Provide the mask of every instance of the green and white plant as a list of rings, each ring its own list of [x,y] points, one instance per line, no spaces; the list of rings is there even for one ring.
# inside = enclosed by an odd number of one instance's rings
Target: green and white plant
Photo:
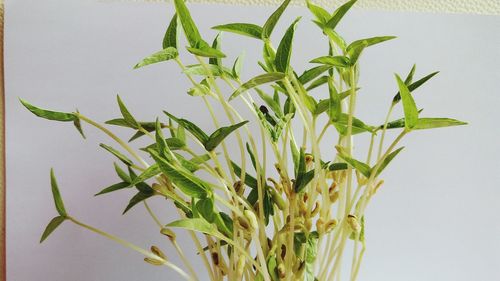
[[[219,25],[212,29],[249,37],[261,41],[263,47],[262,56],[257,62],[263,73],[242,83],[240,76],[244,56],[237,57],[228,67],[218,35],[211,45],[202,38],[183,0],[174,0],[176,13],[168,26],[161,50],[143,59],[134,68],[167,61],[177,63],[192,84],[187,93],[203,100],[216,128],[210,134],[189,120],[189,116],[177,117],[165,110],[155,121],[138,122],[118,96],[118,104],[122,116],[104,123],[130,129],[135,132],[128,142],[117,137],[111,130],[77,111],[65,113],[40,109],[21,99],[22,104],[35,115],[46,119],[73,123],[85,139],[81,124],[86,123],[100,130],[116,142],[118,148],[103,144],[99,144],[121,162],[113,164],[120,181],[100,191],[97,195],[128,189],[136,190],[123,214],[141,202],[158,225],[159,231],[176,249],[183,265],[174,265],[156,245],[147,250],[79,221],[66,211],[53,171],[51,175],[52,192],[58,216],[51,220],[40,239],[42,243],[62,222],[69,221],[117,242],[140,253],[149,264],[167,266],[188,280],[339,280],[345,252],[351,250],[350,281],[357,280],[365,248],[365,209],[382,184],[381,174],[402,149],[399,142],[412,131],[466,124],[454,119],[421,117],[413,97],[415,90],[434,76],[437,72],[415,80],[415,65],[405,78],[395,77],[397,93],[390,102],[385,122],[374,127],[355,117],[358,86],[358,61],[366,48],[395,38],[391,36],[367,38],[348,43],[336,32],[336,27],[357,0],[348,1],[332,13],[307,1],[307,6],[314,17],[313,23],[322,30],[329,54],[310,60],[315,65],[299,74],[290,63],[295,29],[299,22],[299,17],[288,27],[276,49],[270,39],[274,28],[290,2],[285,0],[262,26],[248,23],[234,23]],[[175,238],[178,228],[189,231],[206,272],[196,272]],[[146,203],[154,196],[168,198],[166,205],[178,211],[179,219],[164,225]],[[355,159],[353,152],[353,142],[356,136],[366,133],[370,138],[367,157]],[[178,35],[182,28],[188,44],[187,52],[198,61],[195,65],[184,65],[179,55]],[[231,102],[236,99],[242,100],[254,118],[250,121],[242,118]],[[129,143],[139,138],[151,138],[151,145],[136,150]],[[221,121],[212,108],[212,102],[221,105],[228,120]],[[387,130],[399,130],[399,135],[387,145],[385,137]],[[336,157],[325,160],[322,149],[336,149]],[[228,153],[228,143],[239,148],[237,160]],[[398,107],[403,107],[404,117],[393,119],[392,113]],[[336,138],[324,139],[326,131],[336,132]],[[260,128],[260,135],[251,134],[250,125]],[[222,92],[222,85],[233,90],[227,94]]]

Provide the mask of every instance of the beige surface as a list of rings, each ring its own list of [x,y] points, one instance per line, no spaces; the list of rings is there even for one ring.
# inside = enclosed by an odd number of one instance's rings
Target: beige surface
[[[385,10],[412,11],[427,12],[462,13],[492,15],[500,15],[500,0],[359,0],[355,7],[361,8]],[[233,4],[252,5],[276,5],[282,2],[282,0],[188,0],[188,2],[213,3]],[[326,6],[336,6],[347,1],[341,0],[313,0],[313,2]],[[292,0],[292,4],[303,5],[306,0]],[[139,2],[158,2],[155,0],[128,0]],[[104,2],[114,1],[112,0],[100,0]]]

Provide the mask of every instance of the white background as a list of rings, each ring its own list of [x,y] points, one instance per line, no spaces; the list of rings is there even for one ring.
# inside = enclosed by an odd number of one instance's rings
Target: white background
[[[98,147],[99,142],[113,143],[93,128],[84,126],[88,139],[83,141],[72,125],[38,119],[21,107],[18,96],[40,106],[65,111],[78,110],[100,122],[119,116],[114,97],[118,92],[139,119],[152,120],[165,109],[198,122],[210,132],[213,127],[200,99],[185,95],[189,83],[172,62],[133,71],[131,67],[139,60],[160,48],[164,30],[173,13],[172,5],[67,0],[63,1],[48,0],[42,1],[17,0],[6,2],[7,208],[7,235],[8,281],[181,280],[165,267],[154,267],[143,262],[140,255],[66,222],[42,246],[37,242],[47,222],[56,215],[50,192],[49,169],[54,166],[68,211],[81,220],[127,239],[145,248],[155,243],[177,262],[174,251],[162,237],[142,206],[138,206],[122,217],[121,212],[133,193],[126,190],[94,199],[93,194],[118,180],[112,168],[113,157]],[[382,281],[461,280],[500,280],[500,154],[499,109],[500,17],[423,14],[365,11],[353,11],[339,27],[348,40],[379,35],[397,35],[399,39],[366,51],[363,56],[359,100],[359,117],[371,124],[381,123],[396,87],[392,73],[406,74],[413,63],[417,63],[417,78],[438,69],[441,74],[419,90],[415,100],[426,116],[446,116],[468,121],[470,126],[413,133],[404,142],[406,148],[386,171],[386,184],[368,209],[367,222],[368,249],[359,280]],[[209,26],[229,22],[251,22],[262,24],[271,12],[269,7],[199,5],[191,5],[193,15],[207,40],[215,35]],[[292,62],[299,73],[307,66],[308,60],[324,53],[327,47],[307,15],[298,26]],[[232,59],[243,49],[247,50],[248,67],[242,77],[249,78],[259,71],[254,62],[261,46],[255,40],[225,34],[223,49]],[[158,199],[151,202],[164,223],[176,218],[170,202]],[[305,8],[291,8],[282,19],[272,39],[279,40],[284,29],[297,15],[308,14]],[[181,236],[180,240],[195,263],[202,267],[191,246],[191,241]],[[331,146],[324,144],[325,155],[332,155]],[[121,136],[128,137],[130,132],[119,130]]]

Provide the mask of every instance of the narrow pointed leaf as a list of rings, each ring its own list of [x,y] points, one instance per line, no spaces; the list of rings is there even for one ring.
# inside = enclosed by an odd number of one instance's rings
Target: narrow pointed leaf
[[[389,154],[386,158],[384,158],[382,163],[380,165],[377,171],[376,176],[378,176],[399,153],[400,152],[405,148],[403,147],[402,147],[398,149]]]
[[[230,96],[229,100],[231,100],[235,98],[241,94],[242,93],[257,86],[282,80],[286,76],[284,73],[276,72],[272,72],[270,73],[266,73],[255,77],[246,82],[242,85]]]
[[[203,41],[197,27],[196,26],[186,5],[184,0],[174,0],[175,8],[183,29],[186,37],[191,47],[197,47],[200,42]]]
[[[307,6],[308,8],[318,21],[323,25],[324,25],[329,21],[331,17],[330,13],[321,7],[314,4],[309,0],[307,0]]]
[[[210,135],[207,141],[204,145],[207,150],[207,151],[211,151],[217,147],[226,137],[234,131],[236,130],[247,123],[248,123],[248,121],[244,121],[230,126],[220,128]]]
[[[348,167],[347,163],[334,163],[328,166],[329,171],[346,170]]]
[[[67,214],[64,205],[58,186],[54,173],[54,171],[52,168],[50,172],[51,184],[52,193],[54,201],[54,202],[56,209],[60,216],[67,217]]]
[[[139,126],[139,124],[132,115],[127,108],[121,99],[119,95],[117,95],[117,102],[119,106],[120,111],[125,121],[133,128],[138,128]]]
[[[176,49],[178,49],[177,44],[178,46],[178,38],[177,34],[178,28],[177,13],[176,15],[175,13],[170,22],[163,39],[163,43],[162,45],[163,49],[168,49],[166,48],[172,47]]]
[[[371,173],[371,169],[370,166],[365,163],[362,162],[355,159],[342,154],[339,154],[339,157],[343,159],[345,161],[351,166],[362,174],[367,178],[369,178]]]
[[[73,122],[73,123],[75,127],[84,139],[86,139],[86,137],[83,131],[81,124],[80,118],[77,117]]]
[[[134,186],[127,182],[119,182],[121,183],[117,183],[105,188],[99,192],[94,195],[95,196],[97,196],[108,193],[123,189],[132,187]]]
[[[239,56],[238,56],[233,65],[232,69],[232,73],[233,77],[238,78],[240,77],[241,72],[243,64],[243,61],[245,57],[245,53],[244,52]]]
[[[159,168],[158,164],[154,164],[150,166],[134,179],[130,184],[131,185],[136,185],[147,180],[156,176],[160,174],[161,172],[160,168]]]
[[[213,58],[223,58],[227,56],[222,52],[209,46],[206,42],[204,42],[197,47],[188,47],[187,50],[191,53],[198,56]]]
[[[173,120],[177,122],[179,125],[183,127],[202,143],[206,143],[207,142],[209,138],[207,134],[196,125],[193,123],[185,119],[180,119],[165,111],[164,112],[165,114]]]
[[[328,65],[345,68],[351,65],[350,62],[349,58],[348,58],[344,56],[323,56],[314,59],[309,62],[314,63],[318,63]]]
[[[114,167],[117,174],[122,181],[127,182],[131,182],[130,176],[124,171],[123,171],[117,163],[114,163]]]
[[[404,83],[398,75],[396,75],[396,79],[398,83],[399,91],[401,95],[403,106],[405,118],[405,129],[410,130],[417,124],[418,118],[418,110],[409,89]]]
[[[416,70],[416,64],[414,64],[411,69],[406,78],[405,79],[404,83],[408,86],[409,85],[413,82],[413,78]]]
[[[186,74],[190,75],[211,76],[220,76],[225,73],[225,70],[221,67],[219,66],[214,64],[210,64],[206,65],[196,64],[197,65],[192,65],[186,66],[186,68],[183,72]]]
[[[412,92],[417,89],[433,77],[439,73],[439,70],[428,75],[409,85],[408,86],[409,91]],[[393,103],[394,105],[398,103],[401,99],[401,97],[400,92],[398,92],[393,99]],[[406,81],[405,84],[407,84]]]
[[[66,217],[64,216],[57,216],[52,219],[46,227],[41,237],[40,242],[41,243],[48,238],[49,235],[61,224],[66,220]]]
[[[176,48],[171,47],[167,47],[167,48],[157,52],[145,58],[134,66],[134,69],[136,69],[144,66],[161,62],[168,61],[174,59],[178,56],[178,52]]]
[[[39,108],[34,106],[30,104],[26,101],[20,98],[19,100],[23,105],[25,107],[31,112],[37,116],[46,119],[50,120],[66,122],[73,121],[77,120],[79,118],[73,113],[69,113],[52,111]]]
[[[457,120],[448,118],[419,118],[416,125],[415,125],[414,129],[418,130],[429,129],[446,127],[463,125],[467,125],[467,123],[462,121]]]
[[[199,198],[203,198],[207,196],[208,184],[204,182],[200,179],[195,176],[191,173],[180,168],[176,167],[163,158],[153,150],[150,150],[149,152],[158,165],[161,171],[184,193],[190,197]]]
[[[110,146],[106,145],[101,143],[100,146],[115,156],[125,164],[128,166],[132,165],[134,163],[130,159],[118,151]]]
[[[195,218],[191,219],[183,219],[172,222],[166,225],[166,227],[176,228],[180,228],[191,231],[194,231],[210,235],[211,236],[216,237],[221,239],[225,239],[225,237],[219,233],[214,225],[201,218]]]
[[[396,38],[395,36],[384,36],[380,37],[375,37],[363,39],[355,41],[348,46],[346,50],[347,55],[350,59],[351,65],[354,65],[357,61],[363,50],[368,47],[377,44]]]
[[[278,47],[276,54],[275,63],[277,71],[287,73],[289,68],[292,53],[292,49],[293,39],[297,23],[300,19],[300,16],[292,23],[285,33]]]
[[[326,27],[331,28],[329,29],[335,30],[336,27],[341,20],[350,9],[357,1],[358,0],[352,0],[348,2],[339,7],[333,14],[333,15],[326,24]]]
[[[320,65],[307,70],[303,72],[303,74],[297,79],[303,84],[305,84],[313,80],[319,76],[333,67],[333,65]]]
[[[214,39],[212,44],[212,48],[219,51],[221,50],[221,33],[219,32]],[[221,58],[209,58],[209,64],[211,65],[215,65],[221,67],[222,67],[222,62]]]
[[[327,83],[329,78],[330,77],[325,75],[317,79],[312,82],[311,83],[306,89],[308,91],[310,91],[314,89]],[[327,66],[330,68],[333,66]],[[325,67],[323,66],[318,66],[321,67]]]
[[[273,13],[264,24],[262,34],[262,39],[269,39],[275,27],[281,16],[289,4],[291,0],[285,0]]]
[[[138,192],[137,194],[133,196],[124,210],[122,214],[124,214],[130,210],[133,207],[139,203],[153,196],[154,195],[153,193],[149,194],[149,193]]]
[[[254,24],[246,23],[232,23],[228,24],[220,25],[212,27],[212,29],[229,32],[238,34],[246,36],[253,38],[260,39],[262,38],[262,27],[259,26]]]

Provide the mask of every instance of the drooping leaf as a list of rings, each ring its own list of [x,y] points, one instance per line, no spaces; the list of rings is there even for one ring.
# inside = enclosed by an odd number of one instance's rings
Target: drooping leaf
[[[408,85],[408,88],[410,92],[412,92],[417,89],[433,77],[439,73],[439,71],[436,71],[422,78],[415,82]],[[401,99],[401,96],[399,92],[394,96],[393,101],[393,105],[397,104]],[[409,84],[407,83],[405,82],[405,84]]]
[[[73,113],[69,113],[52,111],[39,108],[32,105],[23,99],[19,99],[23,106],[25,107],[31,112],[37,116],[45,119],[65,122],[74,121],[79,118]]]
[[[66,217],[64,216],[57,216],[52,219],[46,227],[41,237],[40,242],[41,243],[48,238],[49,235],[61,224],[66,220]]]
[[[185,119],[180,119],[165,111],[164,112],[165,114],[173,120],[177,122],[179,125],[183,127],[188,131],[203,144],[207,142],[209,138],[209,136],[195,124]]]
[[[275,27],[281,16],[289,4],[291,0],[285,0],[273,13],[264,24],[262,32],[262,39],[266,40],[269,39]]]
[[[378,176],[387,166],[397,155],[401,151],[405,148],[403,147],[400,148],[394,151],[385,157],[379,167],[375,176]]]
[[[55,172],[52,168],[50,172],[51,184],[52,193],[54,201],[54,202],[56,209],[60,216],[65,217],[67,217],[67,214],[64,205],[58,186],[54,173]]]
[[[336,10],[334,11],[333,15],[328,21],[326,24],[326,27],[334,31],[336,27],[341,20],[350,9],[357,1],[358,0],[351,0],[341,6]]]
[[[212,27],[212,29],[234,33],[254,38],[259,39],[263,38],[262,37],[262,27],[259,26],[254,24],[246,23],[232,23],[228,24],[220,25]]]
[[[75,127],[83,138],[86,139],[86,137],[83,131],[81,124],[80,118],[76,118],[73,122],[73,123]],[[77,112],[78,114],[78,109]]]
[[[134,186],[127,182],[119,182],[121,183],[117,183],[105,188],[99,192],[94,195],[95,196],[96,196],[112,192],[123,189],[132,187]]]
[[[244,121],[230,126],[220,128],[210,135],[208,139],[204,144],[205,147],[207,151],[211,151],[217,147],[226,137],[234,131],[236,130],[247,123],[248,123],[248,121]]]
[[[368,47],[377,44],[396,38],[395,36],[384,36],[380,37],[375,37],[358,40],[353,42],[347,47],[346,51],[347,55],[350,59],[351,65],[354,65],[357,61],[363,50]]]
[[[349,58],[348,58],[344,56],[324,56],[313,59],[309,62],[312,63],[316,63],[328,65],[345,68],[351,65]]]
[[[133,165],[133,164],[132,160],[131,160],[120,152],[110,146],[106,145],[101,143],[100,146],[112,154],[128,166]]]
[[[158,165],[163,174],[164,174],[184,193],[189,197],[200,198],[204,198],[207,196],[209,188],[207,183],[206,183],[188,171],[180,168],[173,165],[163,158],[153,150],[149,150],[149,152]]]
[[[155,53],[145,58],[134,66],[134,70],[135,69],[148,65],[161,62],[168,61],[174,59],[178,56],[178,52],[176,48],[172,47],[168,47]]]
[[[175,13],[170,22],[163,39],[162,45],[163,49],[168,49],[166,48],[172,47],[176,49],[178,49],[177,44],[178,46],[178,38],[177,34],[178,28],[177,13]]]
[[[278,47],[275,60],[276,70],[280,72],[287,73],[289,68],[290,60],[292,53],[292,46],[295,29],[297,24],[300,19],[300,16],[292,23],[285,33]]]
[[[396,75],[396,78],[398,85],[402,100],[405,118],[405,129],[410,130],[417,124],[418,118],[418,110],[409,89],[404,83],[398,75]]]
[[[266,73],[255,77],[246,82],[242,85],[230,96],[229,100],[231,100],[235,98],[241,94],[242,93],[257,86],[282,80],[286,76],[284,73],[276,72],[272,72],[270,73]]]

